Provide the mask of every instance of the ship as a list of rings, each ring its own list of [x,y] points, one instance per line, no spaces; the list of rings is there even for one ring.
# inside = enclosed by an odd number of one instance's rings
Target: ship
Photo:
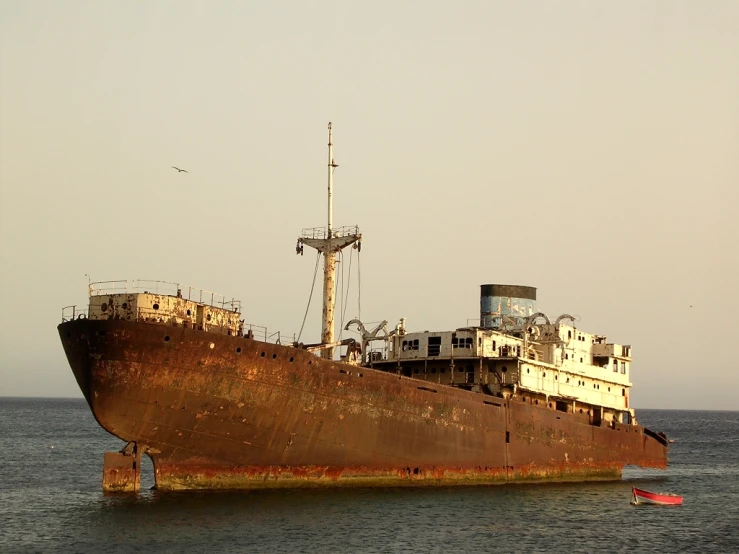
[[[577,318],[567,314],[552,318],[537,309],[537,288],[522,285],[484,284],[480,287],[480,318],[450,331],[410,332],[404,319],[391,326],[385,320],[374,326],[353,318],[341,330],[354,330],[356,338],[337,339],[335,332],[337,256],[346,248],[361,251],[362,235],[357,227],[334,227],[332,202],[334,163],[332,131],[329,122],[327,227],[304,229],[297,240],[296,254],[312,247],[323,262],[322,340],[309,345],[244,321],[240,301],[179,283],[159,281],[88,281],[87,305],[64,307],[58,331],[70,367],[98,425],[126,443],[120,451],[103,453],[103,490],[111,492],[139,491],[142,455],[151,458],[157,490],[476,485],[527,482],[571,482],[621,479],[624,466],[667,468],[668,437],[640,425],[630,404],[632,348],[579,328]]]

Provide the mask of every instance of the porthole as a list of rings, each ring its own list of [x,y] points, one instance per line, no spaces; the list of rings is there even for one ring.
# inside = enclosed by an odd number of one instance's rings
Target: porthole
[[[431,372],[434,373],[436,373],[437,369],[438,368],[432,368]]]
[[[528,367],[527,369],[527,373],[530,373],[530,369]]]
[[[127,309],[128,307],[128,305],[125,301],[123,304],[122,302],[122,307],[123,309]]]
[[[241,347],[237,347],[236,350],[237,353],[241,353],[242,350]]]
[[[504,373],[508,372],[507,371],[507,367],[505,366],[503,366],[502,371]]]
[[[579,413],[582,414],[583,412],[583,410],[581,409],[579,409]]]
[[[546,372],[543,372],[543,378],[546,378]]]
[[[290,357],[289,359],[289,363],[290,361],[291,363],[294,362],[294,357]]]
[[[189,308],[186,312],[187,317],[188,316],[191,316],[191,311]]]
[[[540,404],[539,403],[538,399],[536,399],[535,402],[536,405]]]
[[[554,377],[555,380],[558,380],[558,376],[556,374]]]
[[[265,357],[265,353],[263,350],[260,355],[261,357]]]
[[[164,339],[165,342],[169,342],[170,340],[170,336],[165,336]]]
[[[276,353],[272,355],[272,359],[276,359],[277,358],[277,354]]]
[[[159,309],[159,305],[158,303],[154,303],[152,307],[154,310],[158,310]]]
[[[211,314],[207,314],[207,318],[206,316],[207,321],[211,321],[211,316],[212,318]]]
[[[612,391],[611,390],[610,386],[609,388],[608,386],[608,392]]]
[[[108,307],[107,303],[102,303],[101,306],[101,311],[105,312],[105,310],[106,312]]]
[[[548,406],[550,408],[552,408],[552,403],[549,403]]]
[[[210,349],[214,349],[215,345],[212,341],[209,345]]]

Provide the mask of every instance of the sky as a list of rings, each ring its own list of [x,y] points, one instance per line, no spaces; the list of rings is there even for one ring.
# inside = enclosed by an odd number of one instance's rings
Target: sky
[[[80,396],[56,332],[63,306],[86,303],[87,280],[154,279],[186,283],[242,300],[245,320],[291,336],[299,331],[311,287],[315,256],[295,256],[295,241],[303,228],[326,225],[326,123],[333,121],[335,162],[334,224],[359,225],[364,237],[359,265],[354,259],[346,316],[395,323],[404,316],[409,330],[451,330],[478,316],[481,283],[521,284],[538,287],[538,308],[551,316],[577,314],[579,327],[633,347],[632,404],[635,408],[739,409],[739,367],[736,342],[739,274],[739,2],[626,1],[622,2],[470,1],[226,1],[85,1],[0,1],[0,286],[4,296],[0,333],[0,396]],[[303,340],[319,340],[320,330],[320,283],[307,319]],[[357,299],[357,273],[361,273],[361,315]]]

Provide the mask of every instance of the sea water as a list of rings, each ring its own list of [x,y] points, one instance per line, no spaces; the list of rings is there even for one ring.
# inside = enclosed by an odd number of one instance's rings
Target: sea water
[[[145,457],[141,494],[105,495],[101,489],[103,452],[119,450],[124,444],[98,427],[83,399],[0,399],[0,552],[236,552],[283,553],[348,552],[354,553],[579,552],[739,552],[739,412],[654,410],[637,410],[639,422],[674,439],[667,471],[626,468],[622,481],[605,483],[460,487],[231,492],[191,492],[169,493],[153,491],[153,468]],[[631,506],[631,486],[662,492],[672,492],[685,496],[681,507]]]

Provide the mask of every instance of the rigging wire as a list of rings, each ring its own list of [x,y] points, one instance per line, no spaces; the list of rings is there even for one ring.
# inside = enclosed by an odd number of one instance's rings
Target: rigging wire
[[[317,250],[317,256],[316,263],[314,271],[313,283],[312,284],[307,306],[301,326],[300,331],[298,335],[297,342],[301,342],[300,341],[308,313],[314,289],[320,257],[320,251]]]
[[[344,270],[343,255],[343,251],[340,250],[338,253],[339,259],[339,263],[341,266],[341,275],[339,295],[339,313],[343,313],[344,307],[344,297],[343,299],[344,291]],[[341,332],[339,336],[341,338]],[[343,318],[342,321],[343,324]]]
[[[343,333],[344,327],[344,323],[346,310],[348,306],[348,299],[350,290],[351,282],[351,274],[353,254],[353,247],[350,252],[350,258],[348,270],[347,284],[346,291],[345,300],[342,300],[343,309],[342,310],[340,329],[339,340],[340,341]],[[343,288],[343,267],[342,269],[342,290]]]
[[[361,274],[360,253],[360,249],[357,250],[358,266],[357,270],[358,272],[358,314],[357,319],[361,320]]]

